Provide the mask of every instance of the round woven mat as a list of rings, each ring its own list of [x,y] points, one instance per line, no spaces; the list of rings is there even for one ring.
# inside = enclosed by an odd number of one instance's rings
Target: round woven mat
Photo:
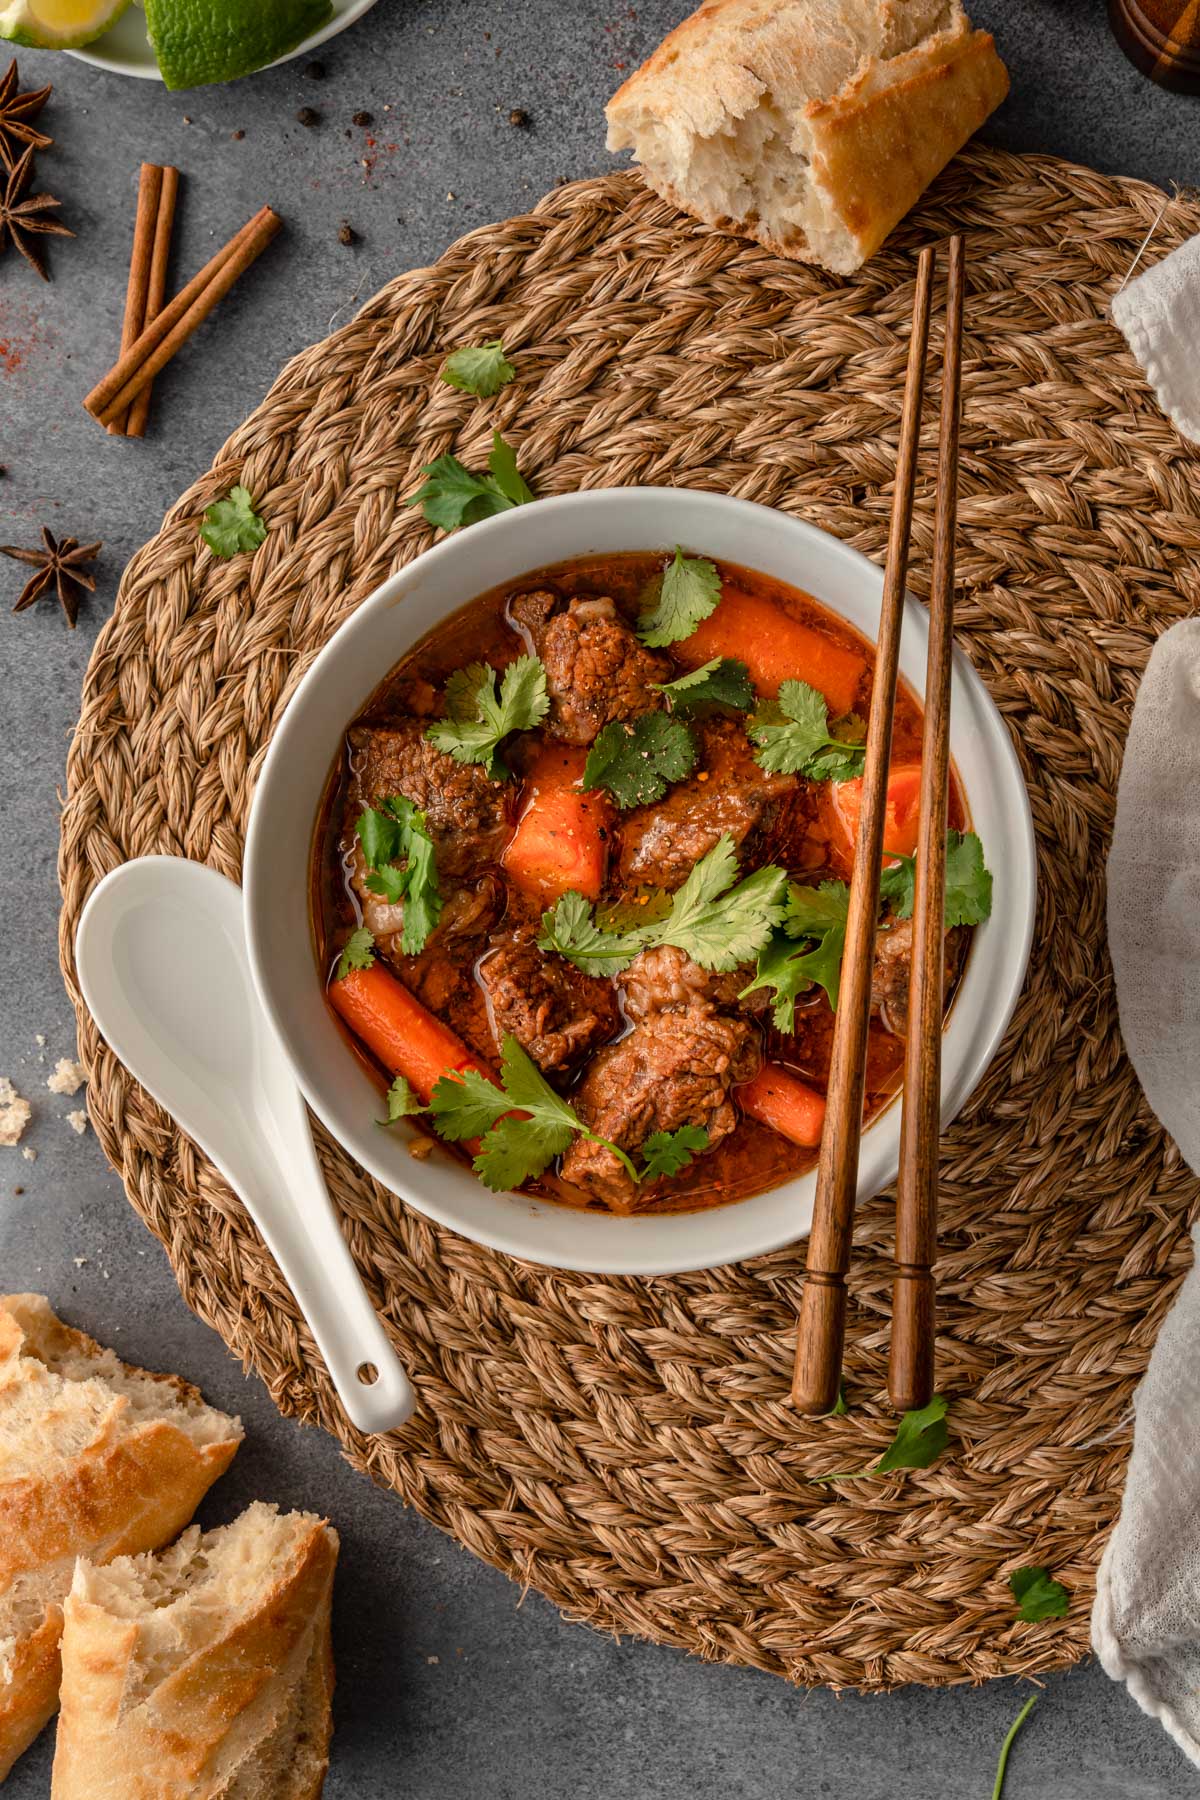
[[[1186,1228],[1200,1191],[1148,1113],[1121,1051],[1104,932],[1104,859],[1129,705],[1152,641],[1200,592],[1200,463],[1160,415],[1105,310],[1165,201],[1159,190],[1062,164],[973,150],[948,169],[919,212],[849,284],[689,223],[623,173],[553,192],[531,215],[471,233],[430,268],[395,279],[345,328],[297,358],[130,565],[86,678],[61,833],[62,959],[79,1020],[94,1125],[138,1212],[167,1248],[185,1299],[267,1383],[279,1407],[336,1432],[351,1459],[477,1553],[589,1623],[810,1682],[874,1689],[1054,1669],[1084,1651],[1094,1569],[1118,1504],[1130,1433],[1130,1396],[1188,1258]],[[856,1228],[845,1417],[807,1423],[785,1401],[804,1246],[715,1272],[645,1281],[550,1273],[485,1251],[411,1213],[322,1138],[321,1155],[356,1257],[422,1395],[420,1413],[402,1434],[367,1441],[348,1428],[295,1306],[238,1203],[100,1042],[79,998],[70,946],[84,900],[101,875],[131,855],[162,851],[201,859],[236,877],[255,770],[297,679],[338,623],[434,535],[408,503],[422,465],[448,449],[479,466],[494,422],[518,445],[522,469],[541,494],[639,482],[695,485],[764,502],[812,521],[877,558],[885,548],[916,245],[954,228],[967,232],[969,280],[962,471],[959,634],[1011,725],[1029,784],[1039,840],[1041,897],[1032,974],[1001,1056],[943,1145],[940,1385],[951,1399],[952,1447],[934,1468],[827,1489],[810,1477],[867,1463],[892,1434],[884,1387],[893,1213],[886,1197],[862,1209]],[[258,498],[271,532],[253,559],[214,560],[196,537],[201,511],[238,480]],[[485,407],[434,379],[448,348],[502,335],[519,378]],[[1066,1621],[1015,1625],[1007,1570],[1040,1562],[1073,1590]],[[1200,228],[1200,208],[1172,200],[1156,223],[1155,256]],[[928,457],[916,518],[913,589],[924,593],[932,520]]]

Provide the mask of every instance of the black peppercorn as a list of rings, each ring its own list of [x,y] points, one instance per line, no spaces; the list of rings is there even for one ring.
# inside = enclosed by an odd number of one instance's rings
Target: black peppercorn
[[[343,221],[338,232],[338,239],[341,244],[348,246],[354,244],[357,240],[357,234],[347,221]]]
[[[352,122],[355,126],[366,127],[372,124],[373,120],[373,116],[369,111],[363,110],[355,112],[352,118]]]
[[[299,109],[296,114],[296,118],[299,123],[308,128],[316,127],[319,123],[321,115],[311,107],[306,106]]]
[[[318,61],[314,61],[306,66],[305,73],[308,78],[314,80],[321,80],[325,78],[326,72],[325,65]]]
[[[530,123],[529,115],[523,108],[513,108],[509,114],[509,122],[511,126],[519,128],[528,128]]]

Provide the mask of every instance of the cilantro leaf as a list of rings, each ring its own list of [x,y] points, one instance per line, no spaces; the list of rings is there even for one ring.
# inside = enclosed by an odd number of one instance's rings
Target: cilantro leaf
[[[773,1020],[777,1029],[787,1033],[794,1029],[794,1000],[815,983],[825,990],[832,1008],[836,1010],[842,958],[844,951],[849,890],[843,882],[825,882],[814,888],[790,883],[783,931],[776,931],[759,953],[755,977],[741,993],[767,987],[775,992]],[[803,940],[808,948],[798,948],[795,940]]]
[[[1009,1577],[1009,1584],[1018,1606],[1018,1616],[1022,1621],[1033,1622],[1066,1616],[1069,1609],[1069,1592],[1041,1567],[1023,1567],[1012,1572]]]
[[[673,712],[687,712],[702,704],[717,704],[741,711],[748,711],[754,704],[755,696],[747,664],[736,659],[717,657],[665,684],[656,684],[657,690],[667,697]]]
[[[426,814],[404,795],[394,795],[385,800],[382,809],[366,807],[360,815],[355,827],[369,871],[364,885],[390,904],[405,902],[401,948],[406,955],[419,954],[438,922],[442,908],[436,864],[436,849],[428,830]]]
[[[601,730],[588,754],[583,777],[584,790],[606,787],[621,809],[650,804],[663,797],[669,783],[684,779],[694,767],[697,755],[695,740],[685,722],[665,712],[647,712],[630,722],[612,721]]]
[[[485,1134],[472,1164],[483,1183],[495,1191],[508,1191],[543,1173],[556,1156],[566,1150],[576,1132],[612,1150],[635,1181],[641,1179],[625,1151],[589,1130],[571,1106],[552,1088],[513,1034],[503,1036],[500,1087],[476,1070],[468,1069],[441,1077],[433,1090],[430,1108],[438,1134],[452,1142]]]
[[[578,967],[599,974],[617,974],[640,950],[670,944],[684,951],[699,967],[727,972],[755,955],[768,942],[772,929],[782,921],[786,908],[787,877],[783,870],[770,864],[737,883],[737,860],[732,838],[725,833],[709,853],[700,859],[673,898],[666,916],[618,933],[601,930],[586,899],[573,891],[565,895],[543,917],[539,948],[557,951]]]
[[[494,430],[488,476],[475,476],[455,457],[448,452],[423,468],[426,481],[410,498],[410,504],[420,504],[428,523],[449,531],[474,523],[536,498],[516,469],[515,452]]]
[[[676,1176],[693,1161],[695,1156],[708,1148],[710,1135],[704,1127],[686,1124],[673,1132],[659,1131],[648,1137],[642,1147],[644,1162],[641,1174],[643,1179]]]
[[[577,891],[569,890],[542,917],[542,930],[537,941],[539,948],[548,953],[556,952],[586,972],[605,977],[619,973],[645,945],[644,927],[623,931],[601,928],[594,918],[592,905]]]
[[[227,498],[215,502],[205,513],[199,535],[214,554],[225,559],[256,549],[267,536],[267,526],[255,510],[251,493],[243,486],[232,487]]]
[[[946,1418],[948,1403],[944,1396],[935,1394],[926,1407],[904,1413],[892,1440],[877,1463],[867,1468],[849,1472],[840,1472],[811,1478],[820,1483],[857,1479],[903,1468],[925,1468],[934,1463],[947,1447],[949,1433]]]
[[[495,339],[479,345],[460,348],[448,357],[440,372],[441,381],[481,398],[493,397],[501,387],[513,379],[516,372],[513,365],[505,356],[501,339]]]
[[[662,647],[690,636],[701,622],[714,611],[721,597],[721,578],[715,564],[704,558],[686,558],[678,546],[673,559],[660,577],[654,577],[643,592],[638,633],[648,647]]]
[[[595,914],[595,923],[603,932],[611,934],[637,930],[646,925],[660,921],[670,914],[673,896],[666,890],[654,888],[638,888],[623,898],[598,907]]]
[[[336,969],[336,979],[343,980],[352,969],[359,970],[369,968],[375,960],[373,934],[364,926],[360,926],[351,933],[339,957]]]
[[[1001,1747],[992,1793],[991,1800],[1002,1800],[1005,1783],[1007,1765],[1013,1743],[1026,1719],[1038,1700],[1036,1692],[1028,1698],[1006,1734]]]
[[[975,833],[960,834],[952,830],[947,832],[944,919],[946,928],[980,923],[991,915],[993,878],[985,863],[981,841]],[[880,897],[900,920],[912,916],[915,899],[915,857],[899,855],[881,874]]]
[[[840,724],[841,736],[834,736],[830,730],[827,704],[822,693],[801,680],[787,680],[780,685],[778,701],[765,703],[747,722],[748,735],[760,747],[755,761],[769,773],[800,773],[808,779],[842,781],[861,775],[865,758],[862,721],[852,715]]]
[[[387,1125],[394,1123],[402,1118],[428,1112],[429,1108],[421,1103],[418,1097],[404,1076],[398,1075],[391,1085],[386,1096],[387,1110],[387,1119],[378,1122]]]
[[[449,1141],[477,1137],[496,1123],[510,1107],[509,1099],[489,1078],[472,1067],[443,1074],[433,1087],[429,1109],[438,1135]]]
[[[474,663],[450,676],[446,691],[447,717],[430,726],[425,735],[440,750],[463,763],[482,763],[489,778],[507,779],[509,771],[497,752],[501,740],[512,732],[535,728],[550,708],[544,668],[538,657],[525,654],[506,666],[496,694],[496,671],[485,663]]]
[[[845,1396],[844,1384],[839,1382],[837,1398],[829,1416],[847,1416],[849,1409]]]

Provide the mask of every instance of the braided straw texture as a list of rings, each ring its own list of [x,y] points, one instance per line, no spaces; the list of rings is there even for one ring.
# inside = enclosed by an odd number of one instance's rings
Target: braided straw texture
[[[846,283],[690,223],[622,173],[552,192],[531,215],[472,232],[429,268],[396,278],[348,326],[298,357],[130,564],[86,677],[61,830],[62,961],[79,1020],[93,1122],[135,1208],[166,1247],[185,1299],[266,1382],[279,1408],[336,1433],[351,1460],[481,1556],[589,1623],[813,1683],[874,1689],[1051,1670],[1083,1653],[1097,1556],[1116,1513],[1130,1438],[1131,1395],[1188,1259],[1186,1229],[1200,1192],[1146,1108],[1121,1050],[1104,931],[1104,862],[1125,727],[1141,669],[1160,630],[1196,608],[1200,572],[1200,466],[1155,407],[1106,310],[1163,203],[1159,190],[1063,164],[972,149],[948,170],[917,213],[858,277]],[[129,856],[160,851],[204,860],[236,878],[255,770],[297,679],[332,631],[377,584],[428,546],[433,533],[408,503],[422,465],[448,450],[481,467],[495,423],[517,444],[523,471],[541,494],[632,483],[690,484],[782,507],[881,559],[886,537],[917,244],[965,230],[969,273],[961,478],[959,635],[1010,723],[1031,793],[1040,857],[1040,909],[1031,977],[1000,1056],[943,1144],[939,1381],[951,1401],[951,1448],[932,1469],[822,1487],[812,1476],[868,1464],[892,1435],[885,1388],[893,1212],[886,1197],[860,1210],[855,1235],[845,1417],[805,1422],[786,1403],[804,1246],[716,1272],[641,1281],[545,1272],[477,1247],[409,1212],[318,1132],[323,1163],[356,1258],[422,1398],[404,1432],[367,1440],[347,1426],[297,1309],[237,1201],[103,1045],[80,1000],[71,948],[82,905],[98,879]],[[255,556],[215,561],[196,535],[202,510],[238,480],[250,487],[271,527]],[[435,380],[448,349],[502,335],[519,377],[484,406]],[[1040,1562],[1072,1590],[1068,1619],[1018,1625],[1006,1574]],[[913,590],[927,591],[935,405],[929,405],[914,544]],[[1158,218],[1154,255],[1200,228],[1200,208],[1177,199]]]

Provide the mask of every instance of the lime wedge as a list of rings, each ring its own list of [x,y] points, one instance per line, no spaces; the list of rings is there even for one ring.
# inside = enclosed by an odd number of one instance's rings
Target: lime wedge
[[[24,46],[48,49],[65,49],[87,45],[106,31],[127,9],[131,0],[0,0],[0,37]]]
[[[168,89],[178,89],[237,79],[268,65],[294,48],[333,16],[330,0],[224,0],[144,0],[149,37]]]

